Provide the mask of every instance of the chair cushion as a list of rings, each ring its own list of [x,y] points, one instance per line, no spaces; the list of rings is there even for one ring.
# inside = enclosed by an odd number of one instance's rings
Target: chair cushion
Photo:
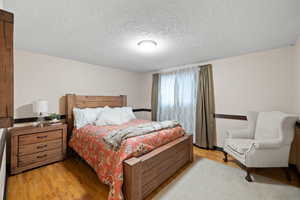
[[[277,111],[272,111],[274,112],[260,112],[257,119],[255,135],[255,139],[259,140],[263,140],[274,139],[279,137],[279,129],[282,119],[282,113]]]
[[[251,146],[254,141],[255,140],[249,139],[227,139],[226,143],[227,149],[231,149],[230,150],[241,155],[245,154],[246,150],[247,152],[248,150]]]

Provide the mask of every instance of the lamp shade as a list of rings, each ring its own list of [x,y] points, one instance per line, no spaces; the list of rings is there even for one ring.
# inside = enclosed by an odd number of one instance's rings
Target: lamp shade
[[[34,107],[34,112],[37,113],[47,113],[48,111],[48,101],[44,100],[39,100],[35,102]]]

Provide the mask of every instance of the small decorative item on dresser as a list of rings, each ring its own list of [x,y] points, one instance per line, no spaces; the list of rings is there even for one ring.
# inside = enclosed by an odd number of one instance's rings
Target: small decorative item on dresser
[[[15,174],[37,167],[54,162],[59,161],[64,159],[66,155],[67,125],[63,124],[61,125],[56,125],[40,127],[22,127],[14,128],[10,130],[11,142],[11,157],[10,166],[11,174]]]
[[[62,123],[60,120],[60,115],[55,113],[53,113],[49,115],[49,118],[52,120],[48,123],[51,125],[63,124]]]

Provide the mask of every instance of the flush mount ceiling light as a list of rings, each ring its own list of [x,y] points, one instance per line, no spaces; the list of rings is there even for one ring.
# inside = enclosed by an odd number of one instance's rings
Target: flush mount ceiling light
[[[152,52],[156,50],[157,46],[157,42],[156,42],[153,40],[143,40],[137,43],[137,44],[140,50],[144,52]]]

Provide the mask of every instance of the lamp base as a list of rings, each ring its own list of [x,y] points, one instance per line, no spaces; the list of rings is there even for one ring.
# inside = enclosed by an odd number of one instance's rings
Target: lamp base
[[[41,128],[44,127],[44,123],[40,123],[36,126]]]
[[[44,121],[45,123],[43,115],[41,112],[38,117],[38,121],[37,119],[38,125],[36,126],[40,127],[44,127]]]

